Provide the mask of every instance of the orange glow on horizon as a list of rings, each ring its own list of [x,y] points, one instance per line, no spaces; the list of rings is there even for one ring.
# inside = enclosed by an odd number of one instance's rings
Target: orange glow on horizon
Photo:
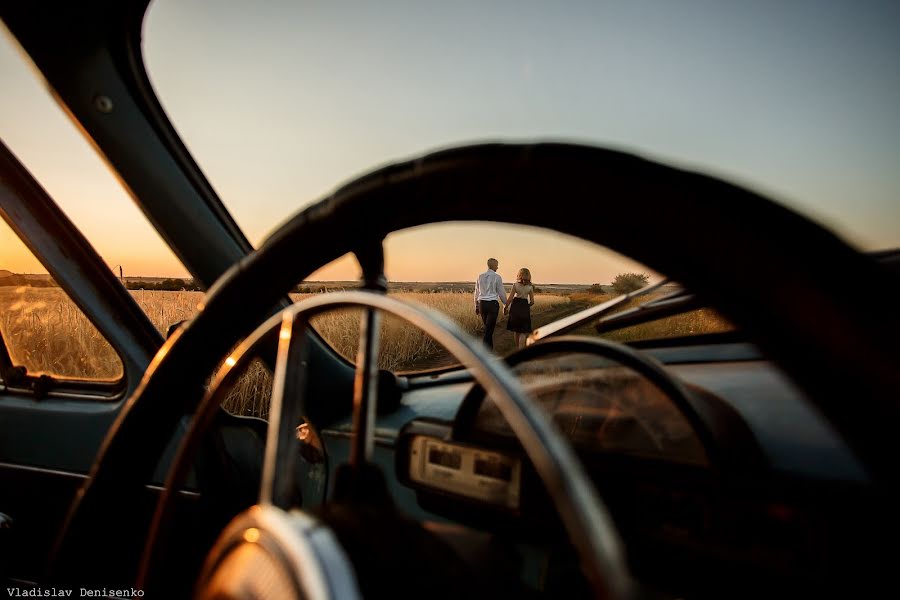
[[[602,247],[547,230],[493,223],[447,223],[424,226],[391,234],[385,242],[386,274],[390,280],[401,282],[470,282],[485,270],[487,257],[496,257],[500,263],[499,271],[505,282],[512,282],[519,267],[528,266],[537,284],[570,283],[578,284],[609,283],[617,273],[630,271],[654,273],[646,268]],[[162,277],[190,278],[168,249],[148,248],[142,255],[135,249],[129,252],[123,267],[125,278]],[[0,268],[19,274],[46,274],[47,270],[4,223],[0,228]],[[348,254],[319,269],[309,277],[308,281],[356,281],[360,276],[360,267],[353,254]],[[117,265],[109,267],[118,276]]]
[[[624,272],[644,272],[656,278],[657,274],[644,266],[601,246],[549,230],[498,223],[453,223],[427,225],[390,234],[385,243],[385,270],[388,280],[402,282],[471,282],[486,269],[487,257],[498,258],[500,265],[498,271],[506,282],[513,282],[519,267],[529,267],[537,284],[568,283],[579,284],[610,283],[616,274]],[[360,277],[360,268],[353,254],[347,254],[309,276],[308,281],[354,281]]]

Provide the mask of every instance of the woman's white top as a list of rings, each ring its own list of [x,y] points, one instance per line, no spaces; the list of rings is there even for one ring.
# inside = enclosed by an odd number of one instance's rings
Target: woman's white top
[[[528,298],[526,297],[533,292],[533,285],[529,284],[523,284],[516,281],[513,285],[513,290],[516,294],[516,297]]]

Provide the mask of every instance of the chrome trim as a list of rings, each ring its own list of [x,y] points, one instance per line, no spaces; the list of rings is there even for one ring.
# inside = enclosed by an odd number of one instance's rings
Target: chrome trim
[[[9,470],[30,472],[57,477],[63,477],[84,480],[88,477],[86,474],[77,473],[29,465],[23,465],[4,462],[0,462],[0,469],[5,469]]]
[[[357,366],[354,380],[353,411],[353,434],[351,446],[350,463],[354,465],[371,462],[374,450],[374,436],[378,381],[378,364],[381,320],[380,313],[370,307],[365,312],[360,324],[360,334],[359,349],[356,362]]]
[[[615,308],[636,297],[656,290],[669,283],[669,279],[663,279],[658,283],[646,286],[636,291],[621,295],[599,304],[595,305],[534,330],[526,339],[526,345],[530,345],[550,336],[563,334],[605,314]]]
[[[329,528],[302,511],[286,512],[272,505],[257,505],[235,518],[219,538],[209,555],[198,584],[197,595],[201,597],[204,588],[216,573],[220,564],[235,548],[247,544],[258,544],[289,573],[295,584],[296,596],[312,600],[344,599],[353,600],[360,598],[355,572],[351,563]],[[245,535],[251,530],[256,530],[252,537]]]
[[[200,498],[203,495],[199,492],[190,490],[180,489],[175,493],[180,496],[187,498],[196,499]],[[163,486],[153,484],[149,484],[144,487],[155,492],[160,493],[164,492],[167,489]]]
[[[296,428],[300,425],[305,409],[304,405],[307,365],[305,332],[308,327],[308,321],[296,319],[294,313],[286,310],[281,313],[277,354],[273,377],[272,397],[270,403],[269,419],[260,492],[260,503],[272,504],[288,510],[294,498],[294,478],[296,458],[299,452]],[[238,361],[243,362],[243,354]]]
[[[355,437],[351,429],[325,429],[320,432],[323,438],[327,437],[345,439],[352,439]],[[373,439],[375,445],[387,448],[393,448],[396,444],[396,438],[384,435],[379,435],[376,429]]]
[[[123,399],[126,394],[125,386],[121,384],[123,380],[112,383],[116,386],[114,392],[110,394],[102,393],[98,389],[98,393],[71,392],[56,390],[51,390],[40,400],[34,399],[34,391],[30,388],[10,385],[6,387],[0,382],[0,393],[7,393],[11,395],[33,401],[38,404],[45,404],[51,400],[67,400],[114,403]],[[107,380],[92,382],[101,385],[111,385]],[[54,378],[54,382],[64,384],[67,380]]]

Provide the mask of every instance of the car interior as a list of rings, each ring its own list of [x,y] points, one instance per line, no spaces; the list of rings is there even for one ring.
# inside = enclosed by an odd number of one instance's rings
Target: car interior
[[[0,150],[0,216],[119,357],[121,372],[93,381],[34,370],[16,356],[6,324],[0,349],[0,578],[9,596],[63,595],[179,598],[668,598],[879,597],[892,587],[893,545],[900,530],[895,423],[900,422],[900,250],[861,251],[819,223],[740,183],[611,148],[569,141],[481,142],[434,150],[351,177],[253,245],[213,189],[167,115],[149,79],[141,51],[147,1],[11,2],[0,8],[3,24],[54,96],[205,294],[194,315],[161,334],[93,245],[4,141]],[[496,222],[544,229],[603,246],[666,275],[659,282],[536,327],[526,346],[500,358],[445,315],[388,294],[385,240],[393,232],[446,222]],[[444,348],[452,361],[426,370],[387,369],[379,363],[380,332],[386,319],[407,323]],[[597,335],[703,308],[714,310],[734,326],[728,331],[621,342]],[[361,271],[356,288],[291,299],[298,283],[349,253]],[[229,393],[253,363],[262,364],[271,381],[256,415],[227,410]],[[353,356],[338,352],[316,326],[318,317],[340,310],[357,312]],[[875,290],[836,283],[835,271],[878,283]],[[620,310],[628,301],[662,290],[639,308]],[[640,221],[640,233],[616,225]],[[551,197],[558,210],[541,209]]]

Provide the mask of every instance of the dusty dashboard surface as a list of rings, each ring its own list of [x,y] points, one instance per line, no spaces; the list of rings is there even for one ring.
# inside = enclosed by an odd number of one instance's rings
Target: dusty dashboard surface
[[[594,453],[609,452],[690,464],[706,465],[707,458],[702,444],[693,426],[669,396],[647,378],[631,369],[589,353],[558,353],[523,363],[514,368],[526,389],[544,409],[561,431],[580,452]],[[473,430],[490,435],[511,437],[513,433],[493,401],[487,396],[476,417]]]

